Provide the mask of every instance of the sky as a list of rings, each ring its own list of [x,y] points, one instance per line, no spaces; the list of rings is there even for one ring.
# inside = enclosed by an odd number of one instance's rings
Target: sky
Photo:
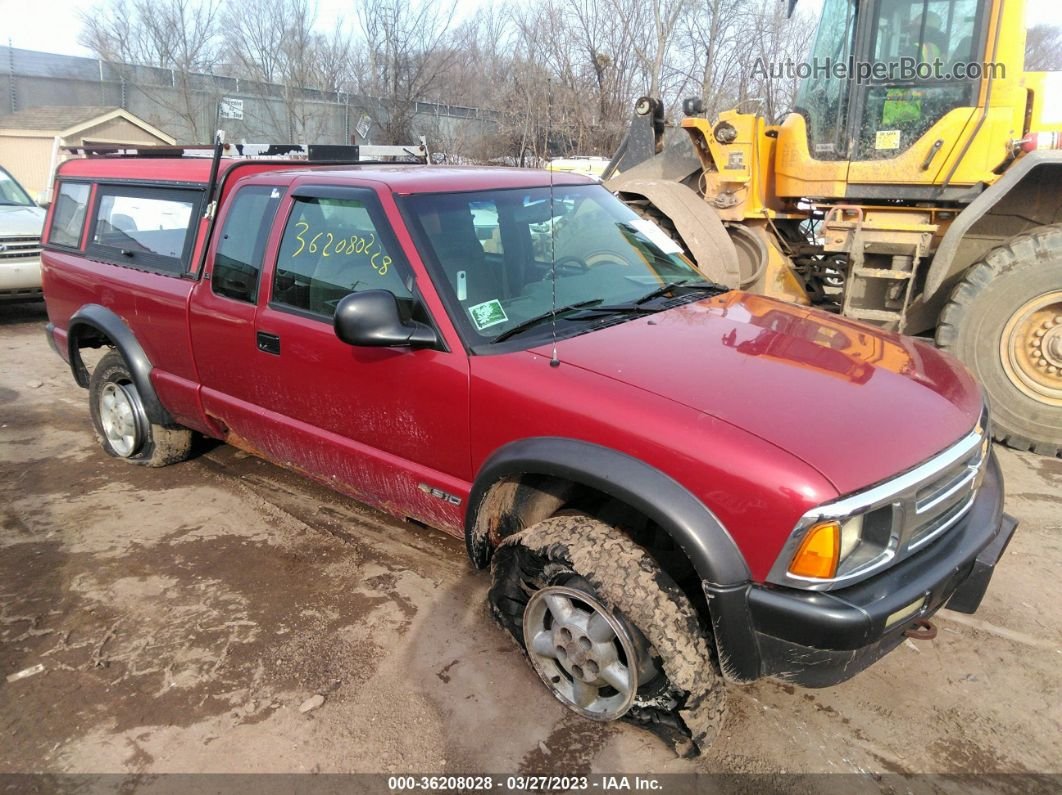
[[[11,45],[18,48],[73,55],[91,56],[91,53],[77,43],[80,26],[78,11],[92,9],[98,3],[81,0],[0,0],[0,43]],[[318,0],[318,29],[323,32],[330,29],[343,17],[347,25],[354,25],[355,0]],[[1044,22],[1062,26],[1062,4],[1055,0],[1027,0],[1026,18],[1029,25]],[[469,15],[477,8],[487,4],[488,0],[457,0],[456,22]],[[803,0],[808,5],[821,6],[821,0]],[[253,7],[253,0],[228,0],[246,3],[249,9]]]
[[[100,3],[81,0],[0,0],[0,43],[18,48],[63,54],[92,57],[92,53],[77,43],[81,25],[78,11],[95,8]],[[354,12],[358,0],[318,0],[318,31],[329,32],[341,19],[349,26],[357,25]],[[488,5],[487,0],[457,0],[456,21],[460,21],[480,7]],[[242,2],[248,10],[253,8],[254,0],[223,0],[223,2]]]

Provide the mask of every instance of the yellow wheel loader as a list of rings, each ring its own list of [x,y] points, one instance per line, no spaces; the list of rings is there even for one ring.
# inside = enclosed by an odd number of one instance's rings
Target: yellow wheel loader
[[[1062,456],[1062,73],[1025,71],[1024,0],[824,0],[817,36],[806,64],[796,65],[801,81],[792,112],[778,125],[754,113],[729,110],[709,121],[697,99],[682,103],[685,116],[677,127],[666,124],[659,100],[639,99],[628,134],[605,174],[606,184],[637,210],[664,226],[711,279],[735,288],[839,311],[842,315],[910,334],[935,334],[936,344],[957,354],[982,382],[992,405],[995,438],[1016,448]]]

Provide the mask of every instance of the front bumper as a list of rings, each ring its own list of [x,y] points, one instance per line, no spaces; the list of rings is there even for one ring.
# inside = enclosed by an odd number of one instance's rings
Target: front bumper
[[[42,283],[40,257],[30,259],[0,259],[0,300],[16,300],[42,297],[41,287]]]
[[[1014,532],[1018,522],[1002,512],[1003,488],[998,464],[993,453],[978,495],[965,518],[950,531],[915,555],[872,578],[839,591],[815,592],[753,584],[730,588],[705,586],[724,673],[741,682],[771,675],[809,687],[825,687],[845,680],[869,666],[903,641],[905,632],[919,619],[924,619],[944,607],[972,614],[978,607],[997,564]],[[889,625],[888,618],[922,599],[920,610]]]

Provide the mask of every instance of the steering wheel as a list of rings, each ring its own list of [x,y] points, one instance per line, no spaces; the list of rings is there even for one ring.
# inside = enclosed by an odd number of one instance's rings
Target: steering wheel
[[[625,268],[629,267],[629,263],[619,255],[609,250],[597,250],[581,256],[569,255],[559,258],[556,263],[557,272],[566,271],[574,275],[582,274],[593,267],[609,264]]]

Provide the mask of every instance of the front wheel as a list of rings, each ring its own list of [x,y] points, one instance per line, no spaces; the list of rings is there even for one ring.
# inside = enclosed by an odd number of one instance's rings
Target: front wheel
[[[603,722],[623,718],[654,731],[673,744],[678,752],[691,755],[711,745],[724,716],[725,690],[692,605],[675,583],[644,550],[619,531],[584,515],[555,516],[505,539],[494,553],[489,601],[495,617],[525,651],[534,670],[557,699],[582,716]]]
[[[124,359],[118,351],[112,350],[104,356],[93,370],[89,387],[91,416],[97,439],[107,454],[144,466],[159,467],[183,460],[189,456],[192,439],[191,431],[183,428],[168,428],[150,422]]]
[[[1018,236],[989,252],[984,259],[970,267],[941,314],[936,337],[938,346],[954,353],[973,370],[991,401],[994,437],[1015,448],[1052,456],[1062,455],[1062,226],[1049,226]]]

